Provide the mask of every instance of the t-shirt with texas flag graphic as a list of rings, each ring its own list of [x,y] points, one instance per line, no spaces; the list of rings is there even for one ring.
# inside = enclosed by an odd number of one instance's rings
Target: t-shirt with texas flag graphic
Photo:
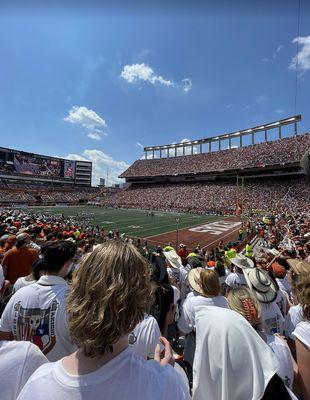
[[[36,283],[20,289],[12,296],[5,309],[0,322],[0,330],[6,332],[12,332],[14,340],[19,340],[29,341],[37,345],[50,361],[56,361],[65,356],[73,352],[76,348],[70,341],[66,317],[65,302],[68,291],[67,282],[59,276],[45,275]]]

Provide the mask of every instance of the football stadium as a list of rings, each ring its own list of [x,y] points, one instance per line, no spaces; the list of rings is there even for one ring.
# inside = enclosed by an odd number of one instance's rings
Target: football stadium
[[[39,4],[30,0],[26,5],[6,6],[0,20],[2,64],[0,109],[2,113],[0,152],[0,400],[102,400],[310,400],[310,132],[309,128],[310,58],[310,6],[305,2],[234,2],[182,2],[123,2],[107,7],[100,2]]]

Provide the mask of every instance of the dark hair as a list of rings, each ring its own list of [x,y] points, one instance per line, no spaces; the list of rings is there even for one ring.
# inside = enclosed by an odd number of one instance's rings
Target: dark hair
[[[37,235],[41,233],[42,229],[43,228],[39,226],[35,226],[32,228],[32,232],[31,230],[32,234],[33,234]]]
[[[219,260],[216,264],[215,268],[214,268],[219,277],[225,276],[225,269],[224,264],[220,261]]]
[[[47,247],[44,254],[45,270],[50,273],[52,272],[56,273],[59,272],[66,262],[73,258],[77,250],[76,245],[71,242],[65,241],[60,241],[52,244]]]
[[[182,258],[181,261],[182,266],[186,267],[188,263],[188,259],[186,258]]]
[[[37,282],[40,278],[40,272],[44,271],[45,269],[45,263],[43,258],[42,258],[38,260],[32,265],[32,273],[34,277],[34,278]]]
[[[157,287],[155,293],[155,303],[152,305],[150,313],[157,321],[160,329],[162,331],[165,325],[166,317],[169,310],[174,301],[174,293],[172,288],[170,284],[162,284]]]
[[[46,236],[46,240],[49,241],[53,239],[54,237],[53,233],[48,233]]]
[[[283,267],[288,271],[290,269],[290,265],[289,264],[285,258],[279,257],[276,261]]]

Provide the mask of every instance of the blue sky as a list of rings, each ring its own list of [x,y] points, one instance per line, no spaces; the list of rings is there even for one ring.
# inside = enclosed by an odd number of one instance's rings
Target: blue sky
[[[101,6],[96,2],[55,3],[53,7],[43,6],[37,2],[17,3],[3,7],[0,19],[0,124],[1,146],[56,156],[91,159],[94,163],[94,183],[110,169],[110,183],[114,182],[117,175],[142,154],[141,145],[157,145],[210,136],[245,128],[294,115],[295,73],[293,58],[296,54],[297,20],[298,1],[253,1],[244,2],[170,2],[158,2],[152,7],[145,8],[138,2],[116,3],[115,8]],[[299,49],[298,91],[296,112],[303,115],[300,131],[310,130],[310,4],[301,0],[301,15]]]

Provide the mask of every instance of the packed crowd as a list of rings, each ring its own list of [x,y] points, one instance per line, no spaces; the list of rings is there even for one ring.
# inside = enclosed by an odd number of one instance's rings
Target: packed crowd
[[[10,203],[8,204],[17,203],[21,203],[34,204],[40,202],[44,204],[53,203],[61,203],[76,204],[81,200],[85,201],[90,200],[97,197],[99,193],[99,188],[73,188],[64,190],[57,188],[31,189],[17,190],[19,189],[13,190],[5,188],[0,188],[1,193],[0,204]]]
[[[1,399],[40,399],[77,399],[178,399],[210,400],[310,399],[310,212],[302,212],[262,217],[254,214],[240,227],[239,238],[252,228],[257,234],[255,244],[247,243],[244,253],[237,253],[235,243],[219,242],[216,248],[205,252],[199,247],[189,251],[183,243],[176,248],[169,243],[163,248],[151,249],[147,243],[116,232],[107,232],[97,227],[82,227],[79,222],[55,216],[4,210],[0,213],[0,286],[1,290],[0,351]]]
[[[269,211],[293,211],[309,209],[310,185],[306,178],[280,178],[276,179],[262,180],[257,179],[253,180],[244,180],[244,187],[238,189],[235,181],[198,182],[194,183],[178,183],[143,185],[136,184],[125,190],[118,191],[113,195],[105,199],[102,203],[108,206],[115,206],[127,208],[135,208],[163,210],[172,210],[186,212],[214,212],[226,214],[235,213],[237,200],[243,203],[244,210],[248,210],[257,209]]]
[[[188,156],[181,156],[169,158],[138,160],[120,176],[125,178],[132,177],[169,176],[189,174],[194,174],[232,170],[237,170],[249,168],[262,167],[269,165],[285,164],[299,162],[304,155],[310,149],[310,134],[308,133],[303,135],[281,139],[276,141],[266,142],[249,146],[230,149],[208,153],[196,154]]]

